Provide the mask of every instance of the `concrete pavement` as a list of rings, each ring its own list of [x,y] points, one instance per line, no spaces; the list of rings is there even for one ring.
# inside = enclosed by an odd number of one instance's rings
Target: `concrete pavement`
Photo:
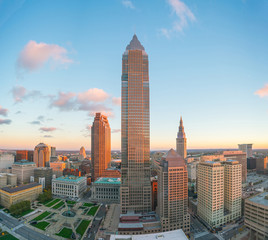
[[[21,236],[26,239],[37,240],[53,240],[55,239],[50,237],[35,231],[27,227],[22,223],[16,219],[11,216],[7,214],[2,211],[0,211],[0,222],[8,228],[13,231],[17,234]]]

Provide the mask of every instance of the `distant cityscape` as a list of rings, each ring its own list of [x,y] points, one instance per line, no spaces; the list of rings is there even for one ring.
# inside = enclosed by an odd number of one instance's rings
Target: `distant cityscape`
[[[57,150],[55,146],[40,142],[31,150],[12,150],[4,149],[0,151],[0,219],[1,235],[13,239],[87,239],[91,240],[150,239],[263,239],[268,239],[268,149],[254,149],[252,143],[239,144],[231,149],[187,149],[187,131],[182,115],[178,123],[178,130],[174,129],[174,142],[177,148],[160,151],[150,151],[150,114],[149,57],[135,33],[122,55],[121,100],[121,150],[111,151],[111,129],[108,116],[100,112],[96,112],[91,127],[91,151],[82,147],[76,151]]]

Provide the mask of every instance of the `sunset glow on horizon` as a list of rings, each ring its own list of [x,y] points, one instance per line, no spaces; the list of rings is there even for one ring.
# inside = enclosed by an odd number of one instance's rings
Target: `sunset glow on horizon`
[[[268,4],[266,0],[254,1],[237,0],[231,3],[226,1],[177,1],[184,4],[183,10],[175,1],[131,1],[127,4],[123,1],[80,1],[76,2],[68,1],[4,1],[0,3],[0,84],[0,149],[33,149],[40,141],[52,146],[59,150],[79,150],[82,145],[88,152],[91,147],[90,129],[96,112],[100,112],[108,117],[111,129],[112,150],[121,150],[121,90],[122,56],[135,31],[148,56],[149,64],[150,101],[150,150],[167,150],[176,147],[176,137],[181,115],[183,119],[188,149],[236,149],[239,143],[253,143],[253,149],[268,149],[268,78],[268,27]]]

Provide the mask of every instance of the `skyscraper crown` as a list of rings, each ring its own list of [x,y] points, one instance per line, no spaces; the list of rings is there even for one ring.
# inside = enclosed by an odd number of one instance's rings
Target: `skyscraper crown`
[[[126,48],[126,50],[145,50],[144,48],[141,44],[136,35],[137,34],[134,34],[132,39],[129,44]]]
[[[180,120],[180,124],[179,129],[177,136],[179,138],[186,138],[186,136],[184,130],[183,121],[181,116]]]

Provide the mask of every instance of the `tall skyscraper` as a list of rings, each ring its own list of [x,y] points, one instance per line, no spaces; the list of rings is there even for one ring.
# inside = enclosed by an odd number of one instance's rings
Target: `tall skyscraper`
[[[238,144],[238,148],[239,150],[244,152],[246,153],[246,157],[249,158],[253,156],[252,151],[252,145],[254,144]]]
[[[40,143],[35,147],[34,152],[34,161],[37,167],[49,167],[50,158],[51,154],[51,149],[49,145],[42,143]]]
[[[103,171],[108,168],[109,165],[111,160],[111,131],[109,123],[107,117],[103,115],[100,113],[96,113],[93,124],[92,123],[91,134],[91,148],[92,170],[92,178],[94,181],[98,178],[102,176]]]
[[[126,213],[129,210],[133,210],[137,212],[146,212],[151,211],[151,194],[150,171],[150,165],[149,161],[150,157],[150,127],[149,104],[149,81],[148,56],[136,35],[134,35],[129,45],[127,46],[122,58],[122,75],[121,79],[122,83],[122,95],[121,118],[121,147],[122,157],[121,170],[122,174],[121,193],[121,209],[122,213]]]
[[[187,142],[186,133],[185,135],[184,129],[182,117],[180,119],[180,124],[179,129],[176,140],[176,150],[179,155],[185,159],[187,156]]]
[[[198,198],[197,213],[206,223],[212,227],[218,227],[230,222],[241,217],[241,206],[242,184],[241,178],[242,172],[242,168],[241,164],[237,161],[232,160],[228,160],[225,162],[219,162],[209,161],[200,163],[198,167]]]
[[[231,160],[237,160],[241,165],[242,163],[242,182],[245,183],[247,178],[247,160],[246,153],[242,151],[223,151],[224,158]]]
[[[159,215],[161,222],[162,227],[162,231],[169,231],[178,229],[182,229],[186,233],[190,233],[190,216],[188,212],[188,178],[187,167],[185,162],[183,158],[174,150],[170,149],[166,155],[162,159],[159,166],[158,173],[158,209]]]

